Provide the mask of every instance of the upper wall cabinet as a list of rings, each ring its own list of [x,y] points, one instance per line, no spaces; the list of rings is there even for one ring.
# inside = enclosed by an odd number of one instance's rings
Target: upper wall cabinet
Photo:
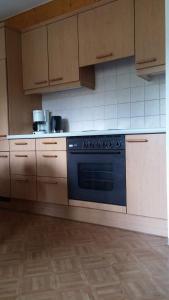
[[[1,60],[0,61],[0,138],[5,137],[8,133],[8,111],[7,94],[7,85],[6,68],[6,63],[5,59]]]
[[[101,62],[113,60],[130,56],[134,55],[134,4],[133,0],[116,0],[111,3],[92,9],[79,15],[79,44],[80,66],[84,66],[89,65],[96,64]]]
[[[47,28],[45,27],[40,27],[40,28],[26,32],[22,34],[22,53],[23,75],[23,84],[24,90],[26,90],[47,86],[48,84],[48,61],[47,38]]]
[[[136,68],[140,73],[149,73],[154,72],[152,68],[154,66],[158,70],[157,66],[165,66],[165,0],[135,0],[135,42]]]
[[[78,41],[77,20],[77,16],[73,16],[73,17],[62,20],[48,26],[48,34],[49,68],[49,79],[50,85],[55,85],[57,84],[71,82],[79,80],[79,76],[78,53]]]
[[[84,68],[79,70],[78,36],[77,16],[67,18],[63,19],[51,24],[23,33],[22,38],[22,49],[23,71],[23,85],[26,94],[34,94],[57,91],[75,87],[86,86],[90,88],[94,88],[94,68]]]
[[[5,54],[5,32],[3,27],[1,28],[0,29],[0,59],[4,59],[6,55]]]

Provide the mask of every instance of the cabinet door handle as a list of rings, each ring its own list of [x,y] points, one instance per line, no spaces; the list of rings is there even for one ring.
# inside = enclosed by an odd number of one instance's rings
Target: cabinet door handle
[[[48,83],[48,81],[46,80],[42,81],[35,82],[36,86],[37,85]]]
[[[127,143],[143,143],[148,142],[148,139],[130,139],[125,141],[129,142]]]
[[[153,57],[154,58],[145,59],[137,61],[136,60],[136,64],[143,64],[147,63],[156,62],[157,60],[157,58]]]
[[[29,182],[29,180],[27,179],[14,179],[15,181],[20,182]]]
[[[114,56],[113,55],[112,51],[111,53],[100,55],[96,56],[96,59],[101,59],[110,57]]]
[[[8,155],[0,155],[0,158],[8,158]]]
[[[51,79],[50,78],[50,82],[60,81],[63,80],[63,77],[59,77]]]
[[[17,142],[14,144],[19,146],[20,145],[28,145],[28,143],[24,142],[25,143],[20,143],[18,142],[17,144]]]
[[[58,143],[56,142],[42,142],[42,144],[47,145],[56,145]]]
[[[4,134],[0,134],[0,138],[4,138],[8,136]]]
[[[55,155],[43,155],[44,158],[57,158],[59,156]]]
[[[27,158],[29,156],[27,155],[15,155],[15,157],[20,158]]]
[[[42,183],[47,184],[57,185],[59,183],[57,182],[49,182],[45,181],[47,182],[43,181],[38,181],[38,183]]]

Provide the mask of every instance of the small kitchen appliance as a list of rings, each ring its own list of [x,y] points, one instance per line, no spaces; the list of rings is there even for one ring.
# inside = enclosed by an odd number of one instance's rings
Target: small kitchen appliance
[[[62,120],[61,116],[52,116],[50,120],[50,126],[51,124],[50,128],[52,133],[57,133],[62,131]]]
[[[43,133],[49,133],[50,131],[50,112],[47,110],[33,110],[33,132],[34,134]]]

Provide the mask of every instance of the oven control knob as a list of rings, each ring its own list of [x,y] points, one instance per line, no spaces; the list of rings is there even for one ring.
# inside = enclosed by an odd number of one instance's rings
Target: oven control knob
[[[117,141],[116,146],[118,148],[120,148],[121,144],[119,141]]]

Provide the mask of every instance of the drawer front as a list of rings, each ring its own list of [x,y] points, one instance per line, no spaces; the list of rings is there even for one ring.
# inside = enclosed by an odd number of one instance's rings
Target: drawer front
[[[16,140],[10,140],[10,151],[32,151],[34,150],[35,152],[35,140],[33,139],[20,139]]]
[[[9,152],[0,152],[0,178],[8,178],[10,173],[9,166]]]
[[[37,139],[36,142],[36,149],[39,150],[66,150],[66,138],[45,138],[43,139]]]
[[[20,151],[16,152],[11,152],[10,155],[10,164],[11,172],[12,174],[25,175],[36,175],[36,156],[34,151],[25,151],[21,152]]]
[[[8,176],[7,178],[7,176],[4,178],[0,178],[0,197],[4,197],[9,198],[10,196],[10,177]]]
[[[67,160],[66,151],[38,151],[37,154],[37,175],[41,177],[41,176],[50,177],[61,177],[66,178],[67,176]]]
[[[30,200],[36,200],[36,177],[34,176],[26,176],[16,175],[12,175],[11,182],[11,196],[12,198]]]
[[[5,139],[1,138],[0,139],[0,151],[9,151],[9,141],[8,140],[4,138]]]
[[[68,205],[68,201],[67,184],[67,179],[65,178],[60,178],[38,177],[37,180],[37,200],[41,202],[53,203],[61,205]]]

